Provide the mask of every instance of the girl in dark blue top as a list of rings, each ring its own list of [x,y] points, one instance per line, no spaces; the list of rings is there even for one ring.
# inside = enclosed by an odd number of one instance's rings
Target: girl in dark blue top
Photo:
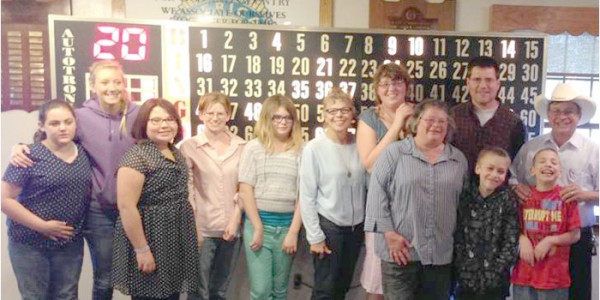
[[[77,290],[83,254],[82,226],[88,203],[90,187],[90,163],[86,154],[82,147],[73,142],[76,129],[75,114],[70,105],[64,101],[52,100],[42,104],[39,113],[39,129],[35,137],[35,142],[30,148],[30,156],[35,163],[32,167],[22,168],[9,165],[4,175],[2,185],[2,210],[8,217],[9,256],[23,299],[78,299]]]

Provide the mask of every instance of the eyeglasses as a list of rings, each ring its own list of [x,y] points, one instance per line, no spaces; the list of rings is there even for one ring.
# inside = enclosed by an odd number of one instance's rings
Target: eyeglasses
[[[290,115],[273,115],[272,120],[278,123],[281,123],[284,119],[287,122],[291,122],[293,121],[293,117]]]
[[[168,126],[169,125],[176,125],[177,123],[177,119],[171,117],[169,118],[162,119],[160,118],[152,118],[147,121],[153,125],[158,126],[162,125],[163,122],[166,122]]]
[[[446,120],[432,119],[428,118],[422,118],[421,120],[425,122],[428,126],[430,126],[434,124],[439,124],[443,126],[447,125],[448,123],[448,121]]]
[[[578,114],[578,110],[576,109],[567,109],[563,110],[557,109],[550,109],[548,112],[548,114],[552,116],[556,116],[563,115],[569,117]]]
[[[216,116],[218,119],[222,119],[226,117],[227,115],[226,113],[218,112],[219,113],[211,112],[204,112],[206,113],[202,113],[208,118],[211,119]]]
[[[402,86],[404,83],[405,85],[404,81],[398,80],[393,80],[395,81],[379,83],[378,86],[380,88],[384,89],[388,89],[389,87],[393,87],[397,88]]]
[[[327,113],[332,115],[336,115],[341,112],[344,115],[350,114],[353,111],[352,108],[348,107],[344,107],[340,108],[330,108],[325,110]]]

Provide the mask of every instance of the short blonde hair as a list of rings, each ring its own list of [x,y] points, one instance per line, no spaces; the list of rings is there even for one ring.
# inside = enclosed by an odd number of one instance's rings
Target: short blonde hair
[[[329,106],[334,104],[337,100],[343,102],[353,108],[353,112],[356,112],[353,101],[349,94],[339,87],[333,87],[329,92],[322,102],[325,108]]]
[[[258,119],[255,125],[255,134],[260,143],[264,145],[268,152],[273,152],[273,140],[275,137],[275,133],[273,129],[272,122],[273,114],[282,106],[292,117],[292,126],[289,139],[288,138],[286,150],[290,150],[299,151],[303,143],[301,130],[297,115],[296,109],[293,101],[289,98],[283,95],[273,95],[263,101],[262,108]]]
[[[478,165],[482,159],[486,157],[486,156],[493,155],[506,159],[508,162],[509,167],[511,163],[511,158],[508,152],[504,149],[500,147],[494,146],[486,146],[486,147],[482,149],[479,153],[477,158],[476,165]]]
[[[228,114],[231,114],[231,110],[232,110],[230,101],[228,100],[227,96],[219,92],[212,92],[204,95],[199,99],[198,111],[199,113],[203,112],[210,107],[215,104],[222,104]]]
[[[339,87],[333,87],[329,92],[322,102],[325,109],[326,109],[338,101],[342,102],[352,108],[353,118],[356,119],[356,108],[353,100],[349,94]]]
[[[560,156],[557,150],[553,148],[547,147],[546,147],[537,151],[534,155],[532,161],[532,162],[534,165],[536,160],[538,156],[538,155],[544,152],[553,152],[558,158],[559,156],[559,165],[560,163]]]

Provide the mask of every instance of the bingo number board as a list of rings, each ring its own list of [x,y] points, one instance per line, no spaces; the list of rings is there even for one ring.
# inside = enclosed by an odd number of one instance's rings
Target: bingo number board
[[[494,57],[499,62],[501,86],[498,97],[519,115],[526,125],[530,137],[540,134],[540,119],[533,109],[533,99],[544,90],[546,40],[543,35],[504,33],[465,34],[453,32],[347,29],[318,29],[277,26],[238,26],[175,21],[85,20],[55,16],[50,18],[53,74],[53,87],[57,95],[81,103],[85,97],[87,67],[96,59],[118,59],[124,66],[130,81],[130,89],[144,86],[134,98],[143,101],[145,96],[180,98],[176,91],[185,91],[185,100],[176,99],[180,110],[188,118],[192,135],[201,127],[197,117],[198,98],[208,92],[219,91],[229,96],[232,103],[232,119],[229,124],[232,131],[243,138],[250,139],[264,99],[274,94],[285,94],[295,101],[299,120],[306,141],[323,131],[324,111],[322,101],[332,86],[340,86],[352,96],[360,110],[375,104],[375,88],[371,82],[378,66],[385,63],[403,63],[415,81],[408,91],[410,99],[417,102],[427,98],[442,99],[452,106],[469,100],[466,84],[467,63],[474,57],[482,55]],[[178,65],[178,69],[166,72],[173,65]],[[177,63],[165,63],[175,57]]]

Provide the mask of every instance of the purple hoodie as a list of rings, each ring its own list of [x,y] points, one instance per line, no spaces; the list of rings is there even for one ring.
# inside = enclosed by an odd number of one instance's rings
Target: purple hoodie
[[[92,98],[84,102],[83,107],[76,109],[77,123],[77,137],[80,143],[87,152],[90,158],[92,165],[92,185],[91,206],[99,207],[109,210],[116,210],[116,172],[120,160],[125,153],[136,141],[131,137],[131,128],[139,110],[138,105],[128,102],[126,121],[127,129],[126,135],[120,133],[121,112],[119,115],[111,115],[103,111],[100,107],[97,99]]]

